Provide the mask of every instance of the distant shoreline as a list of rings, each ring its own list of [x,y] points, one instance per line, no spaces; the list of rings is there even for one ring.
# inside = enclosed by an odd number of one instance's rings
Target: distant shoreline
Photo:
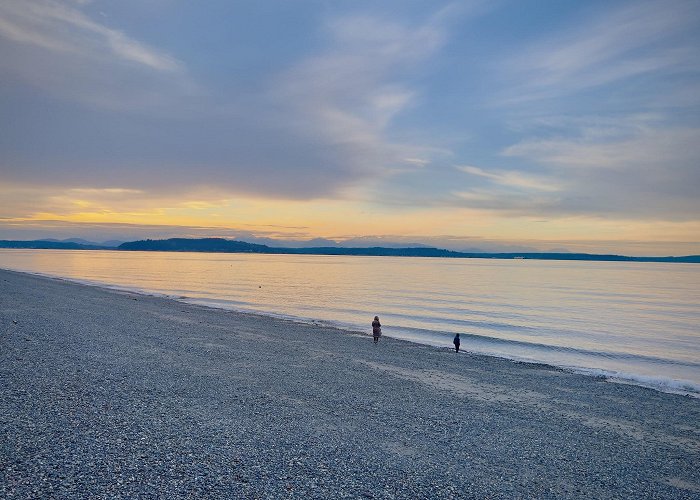
[[[637,262],[700,263],[700,255],[676,256],[630,256],[610,254],[567,253],[547,252],[461,252],[431,247],[411,247],[401,248],[375,247],[354,248],[348,247],[320,247],[298,248],[276,247],[220,238],[189,239],[184,237],[159,240],[141,240],[123,243],[116,247],[89,245],[79,243],[39,240],[0,240],[0,248],[15,249],[87,250],[140,251],[176,252],[233,253],[285,254],[294,255],[323,255],[412,257],[525,260],[592,261]]]

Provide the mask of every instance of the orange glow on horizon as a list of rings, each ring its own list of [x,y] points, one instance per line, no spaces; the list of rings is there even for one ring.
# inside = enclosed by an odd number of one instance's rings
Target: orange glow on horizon
[[[595,242],[618,243],[623,247],[625,242],[645,242],[649,245],[657,245],[661,253],[688,254],[688,248],[699,248],[693,253],[700,253],[700,221],[615,220],[590,217],[548,217],[525,215],[514,216],[504,212],[459,208],[434,207],[420,208],[405,206],[380,205],[365,201],[320,199],[307,201],[293,200],[273,200],[250,197],[226,198],[219,193],[200,192],[175,199],[154,196],[144,191],[120,188],[47,190],[31,192],[24,188],[0,203],[0,209],[5,215],[3,225],[17,227],[23,223],[42,224],[47,227],[57,224],[125,224],[142,228],[139,234],[148,235],[148,226],[163,228],[172,227],[174,234],[190,234],[186,228],[192,228],[191,234],[215,236],[234,235],[239,232],[279,239],[305,240],[315,238],[325,238],[337,241],[361,237],[370,237],[392,241],[441,245],[449,243],[453,248],[472,246],[476,243],[489,241],[538,247],[557,245],[597,252]],[[40,200],[30,204],[27,199]]]

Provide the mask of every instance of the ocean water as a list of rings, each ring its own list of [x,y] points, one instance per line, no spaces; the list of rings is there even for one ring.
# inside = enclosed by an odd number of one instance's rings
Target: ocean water
[[[700,265],[695,264],[374,257],[40,250],[0,250],[0,268],[61,277],[81,282],[168,296],[192,303],[240,311],[255,312],[307,321],[313,321],[370,333],[373,315],[380,315],[384,335],[451,349],[454,333],[460,333],[463,350],[523,361],[539,362],[620,381],[700,397]]]

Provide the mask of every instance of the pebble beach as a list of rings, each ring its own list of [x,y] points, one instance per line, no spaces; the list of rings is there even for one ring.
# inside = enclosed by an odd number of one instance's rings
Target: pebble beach
[[[374,346],[369,325],[377,311],[368,311],[367,332],[350,332],[323,326],[197,306],[168,299],[77,284],[66,281],[0,270],[0,498],[663,498],[700,498],[700,399],[611,382],[550,367],[471,354],[463,341],[461,353],[384,337]]]

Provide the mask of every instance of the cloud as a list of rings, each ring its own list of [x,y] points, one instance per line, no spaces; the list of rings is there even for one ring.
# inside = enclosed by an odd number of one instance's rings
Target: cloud
[[[423,62],[439,50],[446,35],[443,10],[422,21],[357,14],[329,15],[312,38],[323,42],[259,71],[269,48],[249,33],[251,46],[244,49],[256,55],[250,75],[244,65],[227,74],[193,75],[187,68],[187,57],[142,43],[135,37],[90,18],[84,6],[68,2],[11,0],[0,9],[0,18],[11,26],[1,33],[13,43],[0,44],[0,68],[10,75],[16,106],[9,110],[18,126],[0,125],[0,143],[5,150],[0,179],[17,184],[36,180],[62,187],[108,188],[114,186],[164,193],[186,190],[191,187],[213,186],[247,196],[293,199],[337,198],[398,170],[420,168],[420,164],[406,158],[427,161],[437,152],[417,140],[405,141],[390,132],[398,116],[414,104],[422,89],[412,81],[421,74]],[[215,65],[232,66],[242,48],[232,46]],[[48,121],[29,118],[39,113],[52,117]],[[179,40],[174,48],[187,46]],[[184,36],[199,36],[190,30]]]
[[[166,55],[158,53],[127,37],[121,33],[110,30],[106,30],[105,36],[114,53],[121,58],[125,60],[135,62],[159,71],[174,71],[180,69],[180,63],[174,59]]]
[[[0,4],[0,69],[11,83],[15,82],[38,90],[47,95],[100,109],[145,112],[171,105],[186,96],[196,93],[196,87],[187,75],[183,63],[171,55],[92,19],[83,12],[87,3],[52,0],[8,0]]]
[[[72,192],[77,194],[102,195],[124,195],[141,194],[145,194],[143,190],[134,189],[118,188],[76,188],[69,190]]]
[[[433,152],[429,147],[392,141],[386,138],[387,129],[398,114],[412,105],[417,92],[402,81],[420,70],[420,63],[440,48],[445,38],[445,29],[440,22],[444,12],[440,11],[422,25],[412,26],[400,23],[396,20],[357,15],[333,19],[326,23],[326,33],[329,39],[329,48],[323,53],[303,61],[277,79],[270,91],[270,97],[287,116],[295,116],[294,129],[308,140],[321,140],[325,145],[334,148],[338,155],[346,159],[346,166],[359,175],[383,175],[397,168],[412,168],[418,163],[415,158],[430,156]]]
[[[596,18],[583,21],[575,28],[549,38],[537,45],[525,48],[521,55],[505,64],[506,72],[523,84],[513,87],[510,103],[525,100],[554,97],[650,74],[685,74],[700,71],[700,61],[697,57],[695,36],[683,36],[693,30],[700,18],[696,3],[681,0],[668,2],[635,2],[612,11],[607,11]]]
[[[697,195],[697,188],[700,184],[700,170],[696,161],[700,156],[700,128],[675,126],[654,115],[633,115],[628,117],[601,117],[552,118],[536,126],[539,136],[524,139],[504,148],[501,153],[504,162],[522,166],[512,169],[490,169],[469,165],[456,166],[456,170],[469,176],[465,180],[455,179],[449,191],[440,201],[446,206],[464,207],[523,217],[534,216],[558,217],[587,216],[611,220],[640,220],[695,221],[700,213],[700,199]]]
[[[599,218],[674,220],[698,220],[700,201],[694,193],[700,181],[697,159],[700,155],[700,128],[695,111],[700,101],[700,59],[697,55],[699,12],[696,2],[679,0],[667,2],[631,2],[595,11],[596,7],[584,9],[576,18],[576,24],[552,33],[544,32],[535,43],[525,44],[517,54],[500,63],[502,87],[496,100],[515,138],[502,147],[501,156],[522,171],[536,171],[539,179],[559,190],[538,193],[531,185],[531,200],[506,197],[504,178],[489,177],[496,186],[479,191],[459,190],[458,203],[491,204],[496,211],[498,196],[504,198],[502,210],[511,211],[514,206],[524,214],[539,214],[551,216],[588,215]],[[483,172],[471,171],[470,175],[488,178]]]
[[[552,138],[541,140],[526,140],[506,148],[504,152],[506,156],[522,157],[564,168],[572,168],[585,167],[588,171],[596,169],[603,170],[626,170],[639,173],[643,166],[664,165],[666,173],[672,173],[677,166],[690,163],[699,151],[697,142],[700,137],[700,129],[678,129],[651,129],[629,138],[611,141],[567,138]]]
[[[525,140],[508,147],[503,152],[504,156],[521,158],[546,166],[552,178],[566,180],[568,188],[560,193],[561,200],[557,210],[615,215],[637,218],[646,217],[674,220],[697,219],[700,209],[700,200],[697,196],[697,188],[700,184],[700,171],[696,162],[700,155],[700,128],[658,126],[645,128],[624,137],[615,132],[588,134],[577,137],[554,137]]]
[[[517,171],[489,170],[488,171],[478,167],[472,166],[458,166],[457,169],[470,175],[486,178],[499,185],[527,190],[542,191],[559,191],[561,187],[553,183],[548,179],[525,174]]]
[[[0,188],[4,194],[0,201],[0,213],[12,219],[27,220],[46,218],[48,214],[57,219],[84,218],[89,214],[95,214],[119,216],[129,216],[137,213],[144,214],[156,214],[172,208],[205,208],[222,204],[225,199],[220,192],[210,191],[205,192],[192,189],[185,192],[175,192],[164,195],[145,190],[112,186],[101,188],[60,188],[52,185],[1,183]],[[198,200],[206,200],[206,206]]]
[[[102,59],[107,54],[122,60],[139,64],[158,71],[174,71],[180,69],[180,63],[171,56],[130,38],[123,33],[93,21],[69,3],[49,0],[6,0],[0,6],[0,35],[15,42],[32,45],[57,53],[66,52],[96,60]],[[76,2],[83,5],[88,2]]]
[[[5,197],[2,213],[15,214],[45,203],[45,214],[110,214],[110,210],[143,214],[159,208],[216,211],[218,200],[241,198],[264,200],[270,207],[280,200],[338,201],[344,214],[371,206],[392,214],[466,207],[497,216],[579,216],[681,220],[697,218],[698,204],[692,191],[697,186],[698,122],[692,103],[699,104],[696,9],[688,2],[618,4],[564,8],[552,14],[547,26],[575,17],[577,25],[552,33],[546,29],[521,30],[504,16],[490,16],[485,23],[465,22],[464,1],[435,12],[434,5],[397,2],[390,7],[355,3],[316,10],[310,5],[270,9],[251,4],[181,5],[183,10],[147,9],[141,4],[113,4],[103,17],[87,1],[9,0],[0,4],[0,69],[2,73],[0,139],[0,182],[46,188],[46,195]],[[141,9],[158,16],[159,29],[151,31]],[[241,13],[235,30],[223,11]],[[510,104],[502,107],[483,106],[498,97]],[[537,31],[537,44],[523,42],[523,36]],[[264,217],[287,217],[288,212],[269,210]],[[509,49],[514,56],[498,60]],[[205,191],[214,201],[196,194]]]
[[[564,215],[560,206],[560,196],[552,194],[537,194],[518,192],[496,188],[473,188],[463,191],[456,190],[451,192],[449,197],[443,200],[444,206],[459,207],[480,210],[494,214],[498,213],[513,217],[523,217],[549,215],[560,216]]]

